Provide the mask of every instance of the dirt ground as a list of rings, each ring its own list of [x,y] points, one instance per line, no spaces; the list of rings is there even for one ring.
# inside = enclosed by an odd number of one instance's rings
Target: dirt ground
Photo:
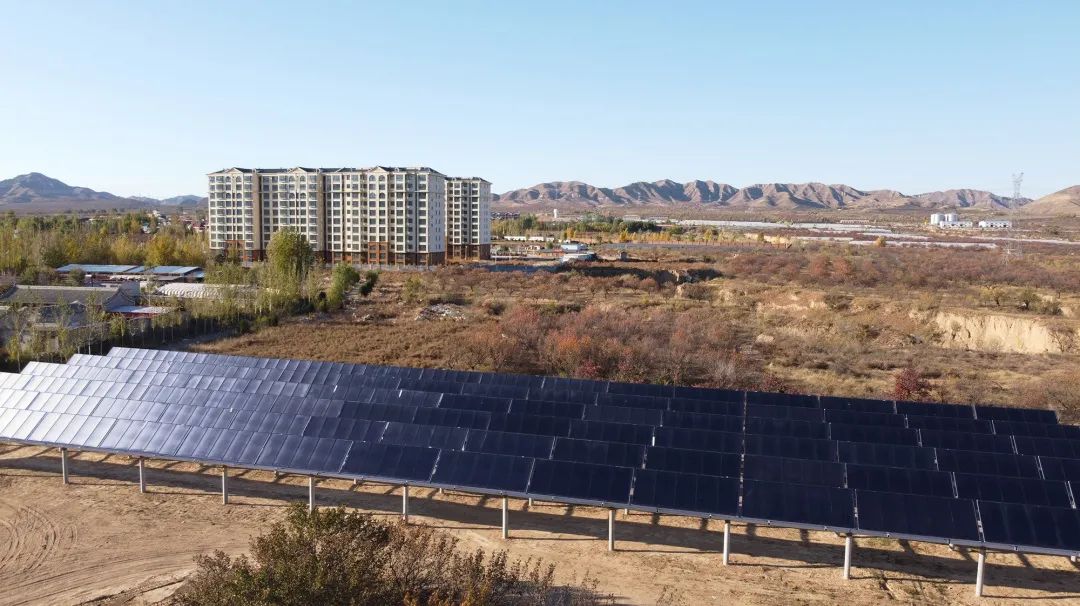
[[[539,558],[556,564],[559,580],[596,579],[600,591],[612,594],[618,604],[655,604],[666,593],[665,604],[690,605],[710,603],[767,604],[876,604],[888,601],[908,604],[983,603],[1080,604],[1080,567],[1064,558],[992,553],[987,558],[985,601],[974,598],[975,554],[942,546],[866,538],[856,540],[851,581],[841,580],[842,539],[832,534],[734,525],[731,566],[721,566],[722,522],[618,512],[615,553],[606,551],[606,512],[600,509],[511,501],[510,541],[499,538],[499,499],[413,488],[410,523],[429,524],[453,534],[465,549],[508,550],[514,558]],[[230,483],[230,505],[221,505],[219,470],[188,463],[147,462],[148,493],[138,494],[136,461],[126,457],[80,453],[70,459],[71,485],[61,484],[57,450],[0,444],[0,604],[154,604],[167,598],[193,569],[193,555],[219,549],[238,555],[270,522],[281,518],[287,502],[307,500],[306,477],[275,477],[269,472],[235,471]],[[397,516],[401,505],[400,488],[323,479],[317,486],[316,499],[321,506],[346,506],[382,516]]]

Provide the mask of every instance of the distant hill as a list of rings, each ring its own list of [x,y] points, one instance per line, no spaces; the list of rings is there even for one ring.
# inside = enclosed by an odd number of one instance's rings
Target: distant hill
[[[760,184],[739,188],[727,184],[698,180],[682,183],[670,180],[652,182],[638,182],[617,188],[602,188],[580,182],[550,182],[504,193],[495,197],[494,206],[510,210],[519,207],[555,207],[586,210],[607,207],[670,207],[694,205],[735,210],[744,209],[811,210],[842,209],[880,209],[913,208],[921,209],[974,208],[990,210],[1002,210],[1021,206],[1030,201],[1025,198],[1016,201],[985,191],[961,189],[910,195],[890,190],[861,190],[845,185],[828,185],[820,183],[786,184],[782,183]]]
[[[1057,216],[1080,215],[1080,185],[1076,185],[1045,196],[1034,201],[1024,207],[1022,211],[1025,215],[1040,216]]]
[[[37,172],[33,172],[0,181],[0,210],[6,211],[11,210],[24,213],[50,213],[72,211],[126,210],[144,208],[152,206],[191,206],[206,202],[206,197],[188,195],[168,198],[162,200],[142,197],[122,197],[106,192],[101,192],[85,187],[70,186],[61,181]]]

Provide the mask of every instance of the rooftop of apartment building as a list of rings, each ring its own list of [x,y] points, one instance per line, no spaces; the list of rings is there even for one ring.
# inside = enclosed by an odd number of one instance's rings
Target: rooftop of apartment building
[[[231,167],[208,173],[208,175],[221,175],[235,171],[247,174],[253,173],[266,174],[286,174],[292,172],[317,173],[324,173],[328,174],[341,173],[382,171],[387,172],[403,172],[407,171],[428,172],[442,175],[443,173],[429,167],[420,166],[410,167],[401,167],[377,165],[372,167],[363,168],[349,167],[307,167],[279,168],[251,168]],[[476,177],[467,177],[471,179]]]

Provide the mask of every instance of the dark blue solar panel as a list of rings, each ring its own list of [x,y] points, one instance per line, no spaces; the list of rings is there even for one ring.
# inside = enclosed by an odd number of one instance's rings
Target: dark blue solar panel
[[[573,438],[648,445],[652,442],[654,427],[647,425],[637,425],[621,423],[613,423],[598,421],[572,420],[570,429],[569,437]]]
[[[856,490],[856,500],[858,511],[858,529],[928,537],[948,537],[961,540],[980,541],[974,503],[971,499],[962,499]]]
[[[743,402],[711,401],[682,398],[672,398],[670,402],[670,410],[677,411],[724,415],[742,415],[744,408]]]
[[[566,418],[515,414],[499,415],[492,418],[488,428],[492,430],[555,436],[568,436],[570,429],[571,419]]]
[[[633,470],[629,468],[604,466],[562,461],[538,460],[534,464],[533,474],[529,486],[529,493],[538,496],[555,496],[613,504],[628,504]]]
[[[705,450],[742,453],[743,449],[743,434],[734,433],[663,427],[655,429],[654,445],[676,448],[699,450]]]
[[[978,419],[1054,424],[1058,422],[1056,413],[1051,410],[1046,410],[1023,408],[1011,408],[988,406],[975,406],[975,413]]]
[[[1020,503],[1032,505],[1067,507],[1071,506],[1066,482],[1056,481],[1049,481],[1030,478],[1002,477],[957,473],[955,479],[958,497],[972,499]]]
[[[469,432],[463,449],[472,452],[539,458],[549,458],[555,437],[541,435],[503,432],[497,431],[482,431],[474,430]]]
[[[485,412],[461,410],[444,409],[418,408],[412,421],[417,424],[438,425],[474,429],[484,429],[489,427],[489,423],[492,416]]]
[[[864,425],[847,425],[835,423],[830,425],[830,435],[833,440],[852,442],[866,442],[878,444],[892,444],[910,446],[917,446],[918,439],[916,430],[908,428]]]
[[[737,477],[740,475],[741,461],[741,454],[682,449],[656,446],[647,448],[645,458],[645,468],[686,473]]]
[[[847,487],[880,492],[918,494],[930,496],[953,497],[954,493],[952,478],[949,472],[936,471],[924,469],[914,469],[866,465],[846,464]]]
[[[1013,442],[1009,436],[988,434],[968,433],[922,429],[920,435],[923,446],[956,450],[966,450],[992,452],[1008,454],[1013,454]]]
[[[455,451],[442,451],[431,480],[434,483],[457,487],[469,487],[520,493],[526,492],[533,463],[532,459],[512,456]]]
[[[795,484],[811,484],[838,487],[844,487],[844,464],[834,462],[747,455],[744,462],[743,474],[746,479],[788,483]]]
[[[737,512],[739,496],[739,479],[735,478],[688,474],[642,469],[637,469],[634,474],[633,494],[631,500],[631,506],[650,508],[660,510],[676,510],[734,516]]]
[[[988,475],[1040,478],[1038,467],[1035,457],[1030,456],[938,449],[937,454],[939,470]]]
[[[786,484],[745,480],[744,485],[744,494],[741,511],[743,517],[772,521],[845,529],[854,528],[853,490],[820,486]]]
[[[1080,551],[1080,510],[1063,508],[1043,507],[1010,503],[979,501],[978,505],[984,536],[987,542],[1011,545],[1028,545],[1061,550]]]
[[[420,481],[425,481],[431,476],[439,450],[435,449],[359,442],[354,442],[341,468],[341,472],[351,476],[374,477]]]
[[[905,417],[908,427],[915,429],[923,429],[980,433],[993,434],[993,427],[990,421],[960,418],[925,416],[911,415]]]
[[[741,406],[744,401],[745,393],[741,391],[708,388],[675,386],[673,392],[673,397],[678,398],[717,401],[737,403]]]
[[[756,417],[797,420],[816,422],[824,422],[824,411],[821,409],[781,405],[772,405],[756,403],[747,404],[746,411],[747,417]]]
[[[665,426],[739,433],[743,431],[744,417],[740,416],[671,411],[663,412],[662,424]]]
[[[848,442],[837,442],[838,460],[842,462],[867,465],[929,469],[933,469],[937,467],[934,449],[911,446]]]
[[[745,453],[750,454],[791,458],[811,459],[821,461],[837,461],[837,443],[831,440],[822,440],[806,438],[795,438],[786,436],[752,435],[747,434],[745,438]]]
[[[1047,480],[1059,480],[1073,482],[1074,491],[1080,490],[1080,460],[1070,459],[1063,459],[1047,457],[1039,457],[1040,465]],[[1074,493],[1074,496],[1080,497],[1080,495]]]
[[[595,403],[599,405],[610,406],[621,406],[659,410],[667,410],[669,406],[669,398],[639,395],[617,394],[598,394]]]
[[[527,399],[531,400],[554,401],[571,402],[585,404],[596,404],[597,393],[592,391],[584,391],[569,389],[553,388],[551,389],[545,388],[543,389],[530,389]]]
[[[646,447],[640,445],[565,438],[555,438],[555,443],[551,455],[551,459],[606,465],[629,467],[641,467],[644,459]]]
[[[825,421],[832,423],[854,425],[865,425],[899,427],[905,427],[905,416],[888,413],[866,412],[850,410],[825,409]]]
[[[994,421],[993,426],[997,434],[1008,435],[1075,439],[1080,439],[1080,426],[1074,425],[1058,425],[1043,423],[1037,423],[1006,421]]]
[[[514,399],[510,406],[510,413],[519,414],[562,417],[578,419],[582,418],[585,410],[589,405],[571,402],[557,402],[537,400]]]
[[[653,409],[636,408],[621,406],[590,405],[584,407],[583,413],[586,420],[645,425],[661,425],[665,411]]]
[[[886,401],[867,399],[841,397],[819,396],[819,404],[822,409],[843,410],[854,412],[871,413],[885,413],[890,414],[894,413],[894,405],[892,401]]]
[[[608,386],[607,391],[608,394],[625,394],[639,396],[649,396],[663,398],[671,397],[673,394],[673,387],[668,385],[644,384],[610,382]]]
[[[898,401],[896,403],[897,413],[902,414],[924,416],[931,416],[972,419],[974,418],[974,407],[967,405],[939,404],[933,403]]]
[[[749,434],[757,434],[787,436],[805,438],[828,439],[828,425],[818,422],[777,418],[747,417],[745,431]]]
[[[528,396],[529,388],[524,386],[497,385],[482,383],[464,383],[461,388],[461,393],[466,394],[471,394],[483,396],[506,398],[524,398]]]
[[[817,396],[808,395],[762,392],[747,392],[747,403],[752,404],[758,404],[775,405],[797,407],[817,407],[818,403]]]
[[[1046,438],[1027,436],[1014,436],[1018,453],[1070,459],[1080,459],[1080,439],[1058,438]]]
[[[381,436],[380,443],[432,448],[460,450],[465,443],[466,435],[470,433],[468,429],[452,427],[406,424],[395,422],[388,422]]]
[[[439,408],[448,409],[478,411],[504,414],[509,412],[511,400],[507,398],[484,397],[471,395],[444,394],[439,404]]]

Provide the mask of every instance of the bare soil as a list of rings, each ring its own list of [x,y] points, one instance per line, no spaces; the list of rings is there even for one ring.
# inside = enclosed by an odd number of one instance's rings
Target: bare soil
[[[685,518],[618,513],[616,528],[617,552],[606,551],[606,513],[603,509],[511,501],[511,540],[500,539],[499,499],[413,488],[410,523],[429,524],[452,533],[465,549],[508,550],[514,558],[540,558],[558,565],[557,577],[568,582],[590,577],[619,604],[657,604],[662,593],[666,604],[876,604],[891,601],[908,604],[981,603],[1080,604],[1080,567],[1064,558],[991,553],[987,561],[985,601],[974,598],[975,555],[967,550],[951,551],[944,546],[865,538],[856,540],[851,581],[841,580],[842,540],[833,534],[736,525],[733,529],[731,566],[721,566],[722,522]],[[132,458],[82,453],[70,458],[71,485],[61,484],[58,453],[53,449],[0,445],[0,604],[153,604],[167,599],[193,569],[193,555],[219,549],[234,554],[244,553],[250,539],[282,516],[287,502],[307,499],[306,478],[287,476],[276,479],[270,472],[237,471],[230,481],[230,505],[221,505],[219,470],[191,463],[147,462],[148,494],[138,494],[136,462]],[[380,516],[398,516],[401,504],[400,488],[322,479],[315,492],[320,506],[348,506]]]

